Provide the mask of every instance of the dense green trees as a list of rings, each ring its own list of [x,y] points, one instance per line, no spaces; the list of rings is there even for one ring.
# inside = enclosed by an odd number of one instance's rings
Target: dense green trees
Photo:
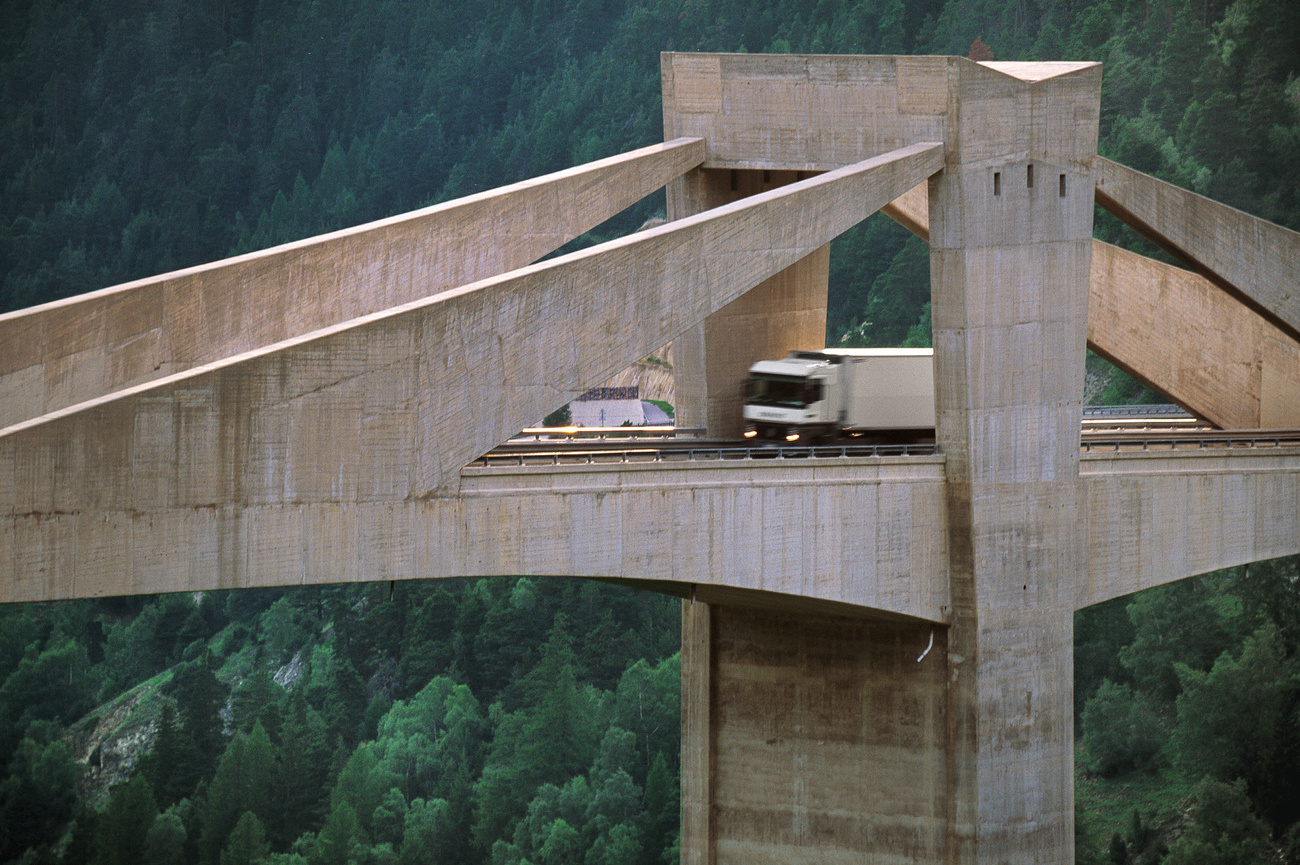
[[[1300,583],[1300,559],[1291,557],[1187,580],[1077,613],[1076,634],[1092,645],[1077,661],[1107,653],[1118,660],[1076,680],[1076,697],[1084,706],[1079,717],[1080,764],[1086,774],[1078,796],[1082,805],[1107,809],[1126,783],[1136,783],[1147,791],[1132,825],[1127,832],[1112,824],[1112,850],[1135,861],[1204,862],[1270,862],[1300,834],[1300,648],[1294,628],[1295,601]],[[1114,622],[1118,612],[1128,618],[1127,629]]]
[[[675,843],[679,697],[677,600],[596,584],[550,578],[335,587],[230,597],[211,595],[0,608],[0,646],[9,646],[10,729],[18,740],[0,785],[0,862],[15,860],[29,849],[49,862],[155,862],[239,865],[256,862],[363,863],[488,862],[496,851],[518,849],[527,857],[541,849],[521,826],[546,810],[558,790],[578,795],[568,835],[547,818],[550,862],[596,850],[594,862],[654,862]],[[142,744],[116,787],[92,780],[101,758],[84,765],[70,757],[67,742],[83,742],[101,714],[123,719],[126,705],[142,707],[115,735]],[[96,664],[66,632],[108,633],[111,647]],[[206,608],[211,634],[177,647],[191,612]],[[465,675],[473,653],[499,651],[512,664]],[[44,708],[58,685],[89,683],[70,690],[82,708]],[[35,679],[25,665],[47,656],[58,659],[54,683]],[[137,660],[164,645],[174,663],[162,670]],[[418,659],[408,680],[399,659],[405,651]],[[86,720],[76,718],[100,699],[110,700]],[[96,754],[118,747],[114,739],[94,746]]]

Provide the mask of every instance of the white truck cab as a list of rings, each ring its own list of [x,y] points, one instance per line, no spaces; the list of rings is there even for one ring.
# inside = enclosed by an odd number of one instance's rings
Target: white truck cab
[[[743,413],[746,437],[779,442],[814,442],[846,434],[891,430],[926,431],[935,428],[933,350],[928,348],[913,349],[891,348],[887,349],[826,349],[794,352],[786,359],[756,362],[750,368]]]

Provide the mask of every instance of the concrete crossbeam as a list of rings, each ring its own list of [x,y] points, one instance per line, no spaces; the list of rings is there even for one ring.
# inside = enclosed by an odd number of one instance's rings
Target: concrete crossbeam
[[[1077,581],[1076,608],[1080,608],[1197,574],[1275,557],[1300,553],[1300,454],[1264,448],[1215,452],[1090,454],[1081,461],[1081,483],[1089,553],[1085,576]]]
[[[1200,275],[1094,240],[1091,254],[1088,329],[1088,347],[1186,409],[1225,429],[1300,427],[1300,343]],[[926,185],[919,185],[881,210],[924,240],[929,240]]]
[[[631,205],[699,163],[706,152],[700,139],[679,139],[398,216],[221,261],[157,276],[0,316],[0,428],[138,384],[328,327],[527,265]]]
[[[944,141],[949,117],[949,75],[957,57],[890,57],[664,53],[661,65],[665,138],[694,135],[708,140],[706,168],[829,171],[919,141]]]
[[[383,506],[455,493],[462,466],[538,418],[603,380],[811,252],[941,167],[942,147],[920,144],[671,224],[138,387],[0,430],[0,517],[7,517],[12,580],[69,586],[78,567],[58,528],[64,521],[127,514],[127,523],[184,508],[211,519],[217,558],[193,566],[216,568],[207,584],[233,585],[266,562],[248,559],[250,539],[258,550],[266,539],[239,536],[240,510],[265,505],[323,505],[315,513],[323,519],[351,504]],[[179,524],[166,538],[177,550],[162,559],[164,569],[206,546]],[[320,529],[344,545],[350,537],[340,522]],[[333,551],[315,562],[328,574],[340,556]]]
[[[459,497],[365,502],[288,502],[159,507],[144,513],[121,509],[0,516],[0,602],[329,582],[523,574],[548,574],[678,582],[684,595],[698,583],[700,598],[734,599],[723,590],[759,590],[783,598],[782,606],[843,613],[854,606],[936,621],[944,621],[947,599],[942,456],[824,461],[718,461],[619,465],[464,469]]]
[[[1131,227],[1192,265],[1201,275],[1238,297],[1294,339],[1300,339],[1300,234],[1098,156],[1095,161],[1098,169],[1097,201]]]

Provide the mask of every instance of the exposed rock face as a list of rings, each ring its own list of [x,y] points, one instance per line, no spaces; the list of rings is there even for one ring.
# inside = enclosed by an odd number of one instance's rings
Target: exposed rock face
[[[158,719],[162,704],[156,697],[157,685],[151,682],[132,690],[87,716],[70,729],[64,740],[74,758],[86,765],[86,771],[78,788],[78,796],[97,804],[105,799],[112,787],[128,780],[140,758],[152,749],[157,735]]]

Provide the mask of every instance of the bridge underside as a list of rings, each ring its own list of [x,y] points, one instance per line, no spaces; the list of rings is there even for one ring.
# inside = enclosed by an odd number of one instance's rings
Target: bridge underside
[[[1095,157],[1100,75],[1096,64],[977,64],[956,58],[664,55],[665,144],[401,217],[0,317],[0,601],[359,580],[530,573],[635,581],[683,595],[683,857],[685,862],[1069,862],[1072,858],[1071,613],[1081,606],[1218,567],[1300,551],[1300,457],[1279,451],[1080,456],[1078,435],[1085,343],[1220,427],[1300,426],[1300,240],[1296,235]],[[881,207],[931,242],[939,457],[530,469],[463,468],[516,431],[671,340],[677,341],[681,419],[724,433],[738,415],[738,377],[752,361],[822,344],[829,241]],[[539,264],[529,263],[666,183],[669,224]],[[1090,240],[1093,198],[1186,260],[1183,271]]]

